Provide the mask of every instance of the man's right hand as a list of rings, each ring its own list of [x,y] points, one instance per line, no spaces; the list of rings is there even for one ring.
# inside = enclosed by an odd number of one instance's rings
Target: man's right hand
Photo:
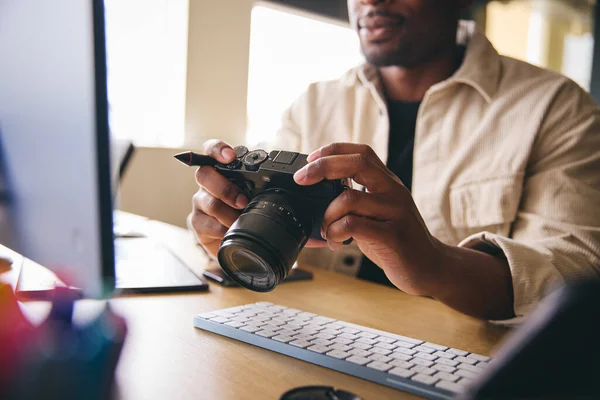
[[[193,209],[190,215],[191,226],[195,233],[198,241],[211,255],[216,256],[222,239],[227,230],[239,216],[241,211],[247,206],[248,200],[239,187],[220,174],[212,166],[204,166],[197,169],[195,176],[199,189],[192,198]],[[227,164],[235,159],[235,153],[232,147],[219,140],[209,140],[203,144],[204,154],[209,155],[221,163]]]

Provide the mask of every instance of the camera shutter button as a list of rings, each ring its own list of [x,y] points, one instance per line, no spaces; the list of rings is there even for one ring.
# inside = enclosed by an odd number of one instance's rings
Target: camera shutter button
[[[264,150],[256,150],[246,154],[243,159],[244,164],[248,170],[255,171],[259,169],[261,163],[267,159],[268,155]]]

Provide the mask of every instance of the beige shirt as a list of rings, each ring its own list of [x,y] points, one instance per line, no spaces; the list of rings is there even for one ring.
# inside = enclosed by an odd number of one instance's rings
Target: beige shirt
[[[474,29],[474,25],[462,21],[458,37],[467,47],[463,64],[452,77],[433,86],[427,91],[419,110],[415,133],[412,195],[431,233],[445,243],[505,255],[511,268],[514,293],[514,313],[523,316],[558,283],[586,275],[600,275],[600,112],[592,98],[572,81],[559,74],[499,55],[484,35]],[[389,123],[386,106],[377,71],[369,65],[363,65],[348,72],[338,80],[315,83],[287,110],[274,147],[307,153],[332,142],[351,142],[369,144],[385,163],[388,149]],[[355,275],[360,262],[360,254],[356,246],[347,246],[338,251],[304,249],[303,261]]]

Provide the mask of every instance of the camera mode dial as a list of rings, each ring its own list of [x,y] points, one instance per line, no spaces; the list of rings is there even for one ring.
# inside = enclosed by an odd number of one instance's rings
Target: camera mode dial
[[[243,159],[243,162],[246,168],[251,171],[257,171],[262,163],[267,159],[268,155],[265,150],[256,150],[246,154]]]

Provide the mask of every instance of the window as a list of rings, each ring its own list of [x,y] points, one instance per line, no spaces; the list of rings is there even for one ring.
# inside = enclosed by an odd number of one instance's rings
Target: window
[[[113,135],[118,138],[129,139],[139,146],[160,146],[173,147],[183,144],[184,131],[188,11],[188,0],[105,0],[109,108],[110,128]]]
[[[560,72],[572,79],[585,89],[590,91],[594,39],[592,34],[593,26],[593,7],[590,1],[555,0],[522,0],[509,2],[493,1],[487,5],[486,26],[486,33],[488,37],[501,54],[524,60],[533,64]]]
[[[355,32],[347,26],[334,22],[330,22],[283,9],[257,5],[252,9],[251,22],[250,49],[247,112],[248,123],[247,140],[251,145],[273,137],[280,125],[283,112],[312,82],[339,78],[347,70],[363,62],[358,38]]]

